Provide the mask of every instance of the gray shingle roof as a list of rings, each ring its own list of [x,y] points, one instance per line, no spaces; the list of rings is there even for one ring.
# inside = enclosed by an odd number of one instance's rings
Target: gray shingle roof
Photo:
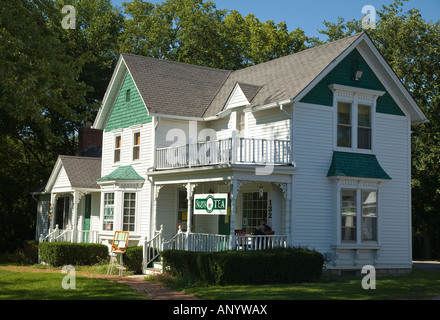
[[[230,71],[210,68],[123,53],[122,56],[150,113],[192,117],[205,117],[212,116],[222,111],[229,96],[238,82],[252,106],[262,105],[294,98],[303,90],[333,61],[351,45],[362,33],[290,55],[236,71]]]
[[[231,71],[210,68],[198,66],[166,60],[162,60],[130,54],[123,53],[122,56],[133,79],[150,113],[175,115],[180,116],[197,117],[201,117],[231,72]]]
[[[100,189],[96,181],[101,175],[101,158],[87,157],[72,156],[60,155],[61,162],[66,172],[72,187],[75,188],[93,188]]]
[[[237,82],[243,82],[247,84],[261,87],[256,95],[251,102],[251,106],[255,106],[268,104],[294,98],[303,90],[333,61],[349,47],[362,33],[359,33],[353,36],[312,48],[293,54],[233,72],[224,84],[203,116],[211,116],[216,114],[222,110],[226,101]]]

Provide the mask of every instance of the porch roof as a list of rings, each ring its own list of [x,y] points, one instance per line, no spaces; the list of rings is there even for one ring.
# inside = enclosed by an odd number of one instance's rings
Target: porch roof
[[[332,161],[327,176],[329,177],[333,176],[356,177],[385,180],[391,180],[391,178],[380,165],[375,155],[334,151]]]
[[[121,166],[109,174],[98,179],[96,180],[99,181],[120,180],[146,180],[142,177],[141,177],[131,165],[127,165],[129,166]]]

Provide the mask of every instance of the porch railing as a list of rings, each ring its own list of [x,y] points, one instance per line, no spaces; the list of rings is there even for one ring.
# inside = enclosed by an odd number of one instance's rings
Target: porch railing
[[[236,250],[260,250],[276,248],[287,248],[287,235],[242,235],[236,237]]]
[[[163,243],[163,250],[180,250],[202,252],[216,252],[225,251],[229,249],[229,236],[225,235],[212,234],[202,233],[191,233],[181,232],[176,234],[173,238]]]
[[[209,165],[230,163],[255,164],[291,164],[291,150],[290,141],[286,140],[249,138],[235,137],[235,134],[232,138],[221,140],[201,142],[179,146],[164,148],[156,148],[156,169],[167,169]]]
[[[57,242],[61,241],[79,243],[100,243],[99,235],[98,231],[83,230],[63,229],[59,229],[59,225],[55,225],[57,226],[46,235],[47,236],[40,235],[39,242]]]
[[[144,258],[143,262],[144,266],[144,269],[160,255],[160,252],[163,248],[162,238],[163,224],[160,229],[161,230],[156,231],[154,236],[151,240],[146,240],[143,245],[143,256]]]

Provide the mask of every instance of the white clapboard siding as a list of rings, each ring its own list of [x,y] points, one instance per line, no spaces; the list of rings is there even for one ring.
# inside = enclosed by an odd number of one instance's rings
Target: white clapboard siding
[[[71,184],[69,180],[68,176],[64,168],[64,166],[61,166],[61,168],[59,172],[55,182],[52,188],[52,192],[61,192],[66,191],[71,189]]]
[[[250,113],[246,113],[247,117],[247,121],[246,126],[247,128],[246,137],[252,138],[275,139],[286,140],[290,140],[290,120],[286,114],[278,108],[273,108],[273,109],[261,111]],[[291,109],[287,108],[287,112],[291,113]]]
[[[244,106],[249,104],[249,102],[239,85],[237,84],[234,89],[226,103],[225,109],[231,108]]]
[[[324,252],[329,251],[334,231],[333,220],[333,183],[326,177],[331,162],[333,151],[333,113],[332,108],[328,107],[299,104],[295,106],[293,120],[293,158],[299,170],[294,174],[293,199],[294,214],[292,228],[293,239],[294,245],[306,246]]]
[[[410,185],[411,181],[410,172],[410,154],[409,125],[408,121],[405,117],[377,114],[376,119],[376,154],[379,162],[392,179],[384,184],[380,191],[380,225],[381,232],[380,237],[382,244],[379,260],[380,264],[411,263],[411,224]]]
[[[217,135],[217,140],[222,140],[227,139],[232,137],[232,131],[235,130],[235,114],[233,111],[231,114],[219,119],[214,121],[211,121],[206,125],[210,128],[216,131]]]
[[[160,189],[159,196],[156,202],[156,227],[159,228],[163,224],[163,235],[164,239],[169,239],[177,233],[177,189],[175,185],[165,185]]]

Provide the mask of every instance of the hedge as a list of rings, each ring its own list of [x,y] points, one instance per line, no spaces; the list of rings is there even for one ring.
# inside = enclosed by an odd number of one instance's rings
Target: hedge
[[[322,254],[314,250],[303,248],[279,248],[259,251],[229,251],[217,253],[203,253],[169,250],[162,252],[164,266],[169,268],[176,276],[185,278],[202,280],[203,284],[212,285],[257,284],[312,282],[319,280],[322,274],[322,270],[324,261]]]
[[[132,271],[137,274],[142,274],[143,270],[142,271],[143,265],[143,247],[141,246],[137,246],[133,247],[127,247],[126,253],[124,254],[123,261],[124,265],[126,266],[128,270]]]
[[[39,254],[42,261],[53,266],[74,265],[92,265],[108,259],[108,246],[101,244],[78,243],[60,242],[43,242],[39,244]]]

